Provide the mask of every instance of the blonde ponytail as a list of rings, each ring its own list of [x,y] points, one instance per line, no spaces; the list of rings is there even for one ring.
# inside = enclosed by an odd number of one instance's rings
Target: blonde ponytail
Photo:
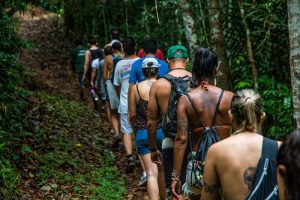
[[[263,107],[262,102],[260,95],[253,90],[249,89],[244,89],[235,93],[231,103],[231,112],[233,115],[237,125],[242,126],[242,130],[240,131],[252,131],[250,132],[258,131],[260,128],[260,118],[263,111]]]

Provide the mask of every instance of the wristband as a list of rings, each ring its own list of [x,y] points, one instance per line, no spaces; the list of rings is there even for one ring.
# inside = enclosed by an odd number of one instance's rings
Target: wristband
[[[181,172],[177,170],[175,170],[173,168],[172,177],[171,179],[174,181],[179,181],[180,177],[180,174]]]

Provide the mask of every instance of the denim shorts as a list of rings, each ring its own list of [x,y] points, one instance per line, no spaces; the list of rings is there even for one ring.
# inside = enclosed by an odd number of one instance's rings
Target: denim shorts
[[[133,132],[132,128],[128,120],[128,113],[120,113],[120,118],[121,132],[124,134],[132,134]]]
[[[147,129],[141,129],[136,131],[136,147],[139,155],[143,156],[144,155],[150,153],[148,138],[148,136]],[[164,135],[162,129],[160,128],[161,129],[157,129],[156,142],[157,147],[161,152],[162,141],[164,137]]]

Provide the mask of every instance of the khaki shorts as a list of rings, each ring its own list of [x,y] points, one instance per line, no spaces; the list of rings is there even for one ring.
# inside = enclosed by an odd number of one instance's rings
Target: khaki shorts
[[[107,80],[106,83],[106,88],[109,101],[110,105],[110,109],[113,110],[118,109],[119,107],[119,98],[116,92],[115,87],[112,83],[111,80]]]

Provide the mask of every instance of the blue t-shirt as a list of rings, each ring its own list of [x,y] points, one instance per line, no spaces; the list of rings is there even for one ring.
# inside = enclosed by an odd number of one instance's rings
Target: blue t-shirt
[[[142,68],[143,59],[148,58],[152,56],[146,56],[144,57],[139,59],[132,64],[132,66],[130,74],[129,83],[137,84],[135,83],[140,82],[141,82],[145,80],[144,73],[143,75]],[[170,71],[168,66],[167,63],[159,59],[157,59],[160,65],[158,73],[158,78],[162,77],[165,74],[169,73],[169,71]]]

